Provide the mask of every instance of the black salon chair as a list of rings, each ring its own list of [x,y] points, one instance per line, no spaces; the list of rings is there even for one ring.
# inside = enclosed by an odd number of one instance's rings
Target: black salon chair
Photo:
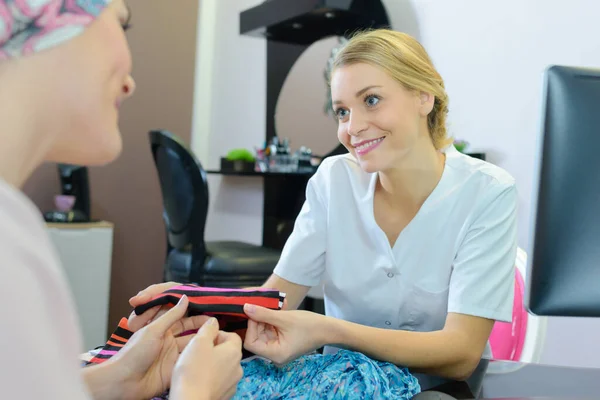
[[[149,131],[152,155],[157,169],[163,200],[163,218],[165,223],[167,236],[167,258],[164,277],[165,281],[174,281],[182,283],[194,283],[202,286],[235,288],[259,286],[270,276],[280,256],[280,251],[242,242],[230,241],[205,242],[204,235],[209,203],[209,194],[206,173],[201,164],[181,140],[169,132],[162,130]]]

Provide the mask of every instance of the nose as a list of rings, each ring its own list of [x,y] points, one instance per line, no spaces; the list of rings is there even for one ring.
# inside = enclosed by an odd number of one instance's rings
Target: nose
[[[357,111],[351,112],[348,124],[348,134],[352,136],[356,136],[368,129],[368,124],[366,118]]]
[[[134,94],[136,86],[135,82],[131,75],[128,75],[123,85],[123,89],[122,89],[125,96],[126,97],[130,97]]]

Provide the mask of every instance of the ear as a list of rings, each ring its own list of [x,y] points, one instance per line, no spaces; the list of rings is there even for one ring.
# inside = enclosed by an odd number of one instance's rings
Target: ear
[[[425,92],[420,92],[419,96],[420,102],[420,110],[421,116],[425,117],[426,116],[432,111],[434,106],[435,96],[429,93]]]

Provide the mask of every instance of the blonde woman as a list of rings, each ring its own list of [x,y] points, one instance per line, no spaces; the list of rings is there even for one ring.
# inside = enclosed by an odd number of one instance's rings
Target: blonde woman
[[[99,365],[80,369],[77,356],[83,351],[80,330],[65,276],[46,232],[43,219],[33,204],[19,189],[35,168],[45,161],[89,165],[98,165],[110,162],[121,152],[121,138],[118,126],[119,105],[134,92],[135,85],[130,75],[131,57],[124,33],[129,24],[130,13],[122,0],[0,0],[0,211],[0,247],[2,274],[0,285],[2,330],[0,334],[0,350],[4,363],[0,376],[3,398],[18,399],[148,399],[171,388],[171,399],[219,399],[233,396],[241,375],[241,339],[235,334],[220,332],[215,321],[202,316],[185,318],[188,301],[185,297],[177,306],[136,332],[118,355]],[[198,328],[198,335],[178,336],[183,332]]]
[[[446,129],[448,98],[443,81],[423,47],[409,35],[389,30],[374,30],[354,36],[335,57],[330,81],[333,109],[339,121],[337,136],[350,153],[325,159],[309,182],[305,203],[272,277],[263,286],[287,292],[288,309],[296,309],[311,288],[323,282],[326,316],[304,311],[274,311],[246,305],[246,312],[251,319],[245,342],[245,349],[284,364],[323,345],[328,353],[344,348],[364,353],[374,359],[393,363],[435,376],[460,380],[469,377],[483,355],[490,355],[487,343],[494,321],[510,321],[512,314],[516,238],[517,196],[514,179],[502,169],[459,153],[453,146]],[[171,284],[164,284],[149,288],[131,301],[134,305]],[[420,375],[423,390],[433,383]]]

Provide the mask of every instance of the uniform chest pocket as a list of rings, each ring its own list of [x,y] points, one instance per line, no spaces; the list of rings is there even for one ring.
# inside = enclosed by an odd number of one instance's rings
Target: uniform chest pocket
[[[436,290],[426,289],[418,285],[412,284],[406,288],[406,292],[405,300],[401,306],[399,318],[400,322],[400,329],[419,331],[430,331],[441,330],[444,326],[447,314],[447,310],[449,291],[449,287]]]

